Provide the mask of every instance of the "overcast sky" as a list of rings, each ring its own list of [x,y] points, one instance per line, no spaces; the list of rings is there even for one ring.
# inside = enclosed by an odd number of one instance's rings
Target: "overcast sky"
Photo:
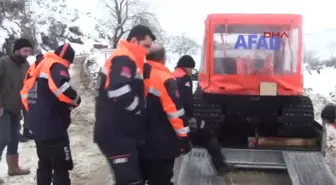
[[[168,34],[178,34],[185,33],[198,41],[202,41],[204,26],[204,21],[207,14],[212,13],[291,13],[302,14],[304,17],[304,32],[313,32],[332,28],[336,28],[336,23],[335,19],[336,15],[336,11],[334,5],[334,0],[305,1],[303,0],[245,0],[147,0],[151,6],[151,10],[155,11],[162,26],[166,30]],[[100,1],[98,0],[90,0],[90,4],[81,0],[66,0],[69,1],[69,5],[75,6],[83,11],[89,11],[100,12],[94,6],[94,1]]]

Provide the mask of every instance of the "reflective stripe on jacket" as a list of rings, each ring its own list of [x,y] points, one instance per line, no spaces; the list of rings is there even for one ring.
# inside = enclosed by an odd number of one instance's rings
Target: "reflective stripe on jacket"
[[[149,77],[146,81],[147,97],[147,112],[148,118],[146,134],[146,152],[145,156],[154,159],[165,159],[177,157],[180,153],[180,137],[187,137],[190,130],[187,123],[184,111],[175,79],[172,74],[164,65],[157,62],[147,61],[146,65],[150,66],[146,70],[150,69]]]
[[[94,139],[97,143],[110,142],[120,135],[127,137],[133,138],[140,141],[143,137],[145,117],[145,100],[144,89],[143,70],[146,52],[146,50],[140,46],[124,41],[120,41],[119,48],[113,51],[111,55],[106,62],[99,75],[99,82],[98,94],[96,100],[96,122],[94,130]]]

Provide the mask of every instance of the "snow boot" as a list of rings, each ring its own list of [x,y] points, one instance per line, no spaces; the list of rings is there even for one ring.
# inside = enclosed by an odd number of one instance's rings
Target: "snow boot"
[[[24,128],[23,134],[23,138],[24,137],[29,140],[32,140],[33,138],[33,136],[31,132],[28,128]]]
[[[30,170],[28,169],[22,169],[19,165],[19,155],[17,154],[13,154],[15,155],[7,155],[8,174],[10,176],[25,175],[30,174]]]
[[[20,142],[24,143],[30,141],[26,138],[21,134],[19,134],[19,142]]]

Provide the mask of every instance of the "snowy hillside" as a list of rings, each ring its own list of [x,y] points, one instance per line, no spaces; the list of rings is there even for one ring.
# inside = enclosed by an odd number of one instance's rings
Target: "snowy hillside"
[[[68,41],[72,43],[77,43],[77,52],[82,53],[88,53],[92,47],[94,43],[108,43],[105,40],[100,38],[99,32],[94,29],[97,22],[95,16],[85,12],[81,12],[74,8],[67,6],[66,1],[62,0],[52,0],[52,2],[33,0],[22,2],[18,2],[17,4],[20,8],[14,9],[19,12],[15,14],[9,9],[6,15],[0,16],[0,48],[3,47],[2,52],[10,50],[12,44],[15,39],[21,36],[28,38],[37,45],[37,50],[51,50],[61,43]]]
[[[336,48],[336,29],[329,29],[331,30],[326,30],[318,32],[304,34],[304,44],[306,48],[308,50],[316,52],[317,56],[321,59],[327,59],[331,57],[331,55],[335,56]]]

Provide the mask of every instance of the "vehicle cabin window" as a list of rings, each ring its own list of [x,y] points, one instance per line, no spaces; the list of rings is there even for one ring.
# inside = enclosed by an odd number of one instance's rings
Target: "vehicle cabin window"
[[[297,69],[298,61],[299,32],[298,28],[291,29],[290,25],[229,25],[226,33],[226,25],[222,24],[223,25],[216,25],[214,30],[215,30],[213,37],[214,67],[214,74],[240,75],[275,74],[275,75],[292,74],[296,73]],[[288,34],[288,39],[285,35],[281,38],[264,38],[264,32],[278,32],[282,33],[284,32]]]

